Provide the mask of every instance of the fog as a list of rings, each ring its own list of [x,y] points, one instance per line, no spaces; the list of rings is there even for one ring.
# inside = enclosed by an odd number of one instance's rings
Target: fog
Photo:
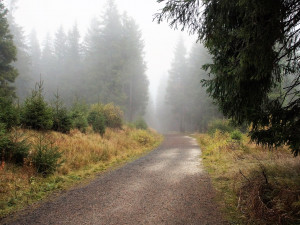
[[[29,87],[41,77],[45,84],[46,97],[51,98],[56,89],[60,89],[62,95],[69,105],[74,96],[78,97],[89,103],[100,101],[106,103],[112,101],[116,104],[120,105],[125,112],[126,119],[130,121],[143,116],[151,126],[162,131],[177,130],[199,130],[201,116],[199,107],[193,112],[182,112],[176,108],[191,107],[184,104],[176,103],[171,99],[170,95],[186,103],[189,98],[191,105],[199,104],[195,99],[202,100],[207,97],[200,84],[200,80],[205,78],[200,67],[205,63],[202,59],[192,63],[191,59],[192,50],[202,45],[196,44],[196,37],[188,35],[186,31],[180,31],[171,29],[166,22],[159,24],[154,20],[154,15],[164,6],[155,1],[121,0],[114,0],[121,22],[121,27],[109,33],[111,39],[123,42],[115,37],[122,35],[118,30],[129,29],[133,26],[132,37],[138,42],[135,51],[132,45],[128,44],[127,48],[132,48],[115,53],[103,46],[114,46],[113,40],[106,42],[99,35],[99,46],[92,46],[92,40],[100,29],[103,34],[105,29],[112,30],[109,24],[102,23],[111,23],[108,18],[108,4],[113,1],[101,0],[19,0],[7,0],[6,4],[10,11],[10,22],[16,40],[20,34],[19,42],[24,42],[28,47],[17,44],[18,52],[18,60],[16,64],[20,74],[16,82],[18,96],[21,99],[29,93]],[[172,72],[182,60],[186,61],[185,70],[181,71],[187,79],[176,77],[183,82],[192,82],[194,88],[199,88],[200,93],[195,94],[179,89],[186,96],[176,96],[177,90],[171,90],[172,82]],[[74,39],[74,48],[78,48],[78,56],[70,55],[68,60],[60,50],[64,48],[65,43],[71,43],[75,36],[80,44],[77,47]],[[143,78],[135,84],[132,80],[140,80],[132,75],[125,74],[145,74],[149,82]],[[120,71],[127,81],[120,82],[115,86],[115,80],[124,79],[119,77]],[[108,84],[106,85],[95,82],[97,75]],[[36,38],[40,46],[36,46],[36,52],[41,51],[34,56],[34,42]],[[148,94],[139,90],[133,90],[135,86],[140,88],[148,88]],[[23,63],[30,61],[31,68],[25,70]],[[118,59],[122,65],[119,72],[114,72],[120,65],[114,64]],[[178,53],[178,45],[182,45],[184,49],[183,53]],[[142,59],[138,55],[132,56],[134,51],[140,52]],[[125,59],[124,55],[131,55],[133,59]],[[110,59],[103,59],[104,55],[110,55]],[[183,56],[181,60],[175,59],[179,55]],[[26,73],[30,74],[31,78],[26,78]],[[25,55],[31,56],[29,60],[26,59]],[[111,77],[108,83],[106,75]],[[41,57],[41,61],[33,59]],[[193,65],[195,71],[191,73]],[[198,51],[205,52],[204,48]],[[193,86],[186,87],[184,89],[189,89]],[[123,57],[117,55],[122,53]]]
[[[146,73],[150,82],[150,90],[151,96],[155,99],[156,91],[159,84],[160,77],[169,70],[175,47],[177,41],[180,36],[184,38],[186,45],[190,48],[197,38],[194,36],[190,36],[185,32],[172,29],[165,23],[158,24],[153,20],[154,14],[158,12],[162,5],[153,0],[142,1],[136,0],[115,0],[120,13],[126,13],[136,21],[142,32],[142,38],[145,43],[145,60],[147,64],[147,69]],[[42,43],[48,33],[53,35],[61,25],[67,30],[71,28],[76,22],[82,35],[86,33],[91,20],[95,17],[101,17],[104,11],[106,0],[41,0],[21,0],[17,2],[17,8],[15,14],[16,21],[24,30],[28,35],[32,29],[36,30],[39,41]]]

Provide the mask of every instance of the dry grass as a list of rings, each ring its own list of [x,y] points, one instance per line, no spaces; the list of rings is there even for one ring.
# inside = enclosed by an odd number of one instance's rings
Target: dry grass
[[[229,134],[224,134],[217,131],[213,136],[206,134],[195,134],[203,152],[202,156],[204,164],[211,176],[215,187],[218,193],[218,199],[222,205],[228,220],[234,224],[300,224],[300,158],[294,158],[290,151],[284,147],[270,150],[256,145],[249,142],[249,138],[244,135],[241,143],[234,142],[231,138]]]
[[[60,189],[67,188],[85,178],[92,177],[98,172],[132,159],[145,153],[158,146],[162,140],[161,136],[153,131],[139,130],[125,127],[121,130],[107,129],[103,138],[98,134],[95,133],[89,128],[86,135],[77,130],[72,130],[69,135],[55,132],[50,132],[42,134],[38,132],[30,130],[19,130],[18,132],[24,133],[31,145],[31,152],[34,151],[34,147],[37,143],[40,135],[45,135],[46,139],[54,145],[58,146],[63,155],[62,159],[63,163],[56,173],[46,178],[37,175],[29,159],[22,168],[9,164],[5,164],[4,168],[0,169],[0,217],[5,215],[35,201],[40,200],[54,191]]]

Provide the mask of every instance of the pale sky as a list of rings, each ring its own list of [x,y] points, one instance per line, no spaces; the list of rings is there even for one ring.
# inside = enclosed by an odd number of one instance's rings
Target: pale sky
[[[127,12],[128,16],[132,16],[139,25],[142,32],[142,36],[145,43],[145,59],[147,66],[147,75],[150,81],[150,91],[152,96],[155,95],[160,76],[166,74],[169,69],[171,61],[173,57],[174,49],[180,35],[184,38],[187,48],[190,48],[197,38],[188,36],[187,32],[173,31],[166,23],[162,24],[157,24],[156,22],[152,22],[153,16],[159,9],[163,7],[163,3],[159,4],[154,0],[115,0],[121,14]],[[48,31],[53,35],[61,24],[67,30],[72,27],[75,21],[76,21],[83,35],[88,28],[92,17],[99,16],[103,13],[106,0],[18,0],[18,9],[15,14],[17,23],[23,27],[25,32],[29,33],[33,28],[37,31],[39,39],[43,41]]]

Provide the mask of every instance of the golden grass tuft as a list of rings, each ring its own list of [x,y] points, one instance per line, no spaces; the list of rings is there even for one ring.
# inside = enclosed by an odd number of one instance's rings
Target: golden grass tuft
[[[162,140],[162,136],[153,131],[147,130],[140,130],[123,126],[123,129],[113,129],[107,128],[104,136],[102,137],[98,134],[93,132],[92,129],[88,129],[86,134],[82,133],[78,130],[71,130],[70,134],[64,134],[52,131],[51,132],[43,133],[31,130],[18,130],[23,133],[31,145],[30,153],[35,151],[34,147],[38,142],[40,134],[44,136],[48,142],[55,146],[58,146],[62,154],[62,159],[63,163],[54,174],[46,178],[44,178],[36,173],[29,159],[27,159],[25,165],[21,167],[6,163],[4,167],[0,172],[0,217],[1,217],[26,205],[41,199],[56,190],[69,187],[75,183],[85,178],[91,177],[95,174],[108,168],[130,160],[151,150],[158,146]]]
[[[233,141],[228,133],[222,133],[218,131],[213,136],[206,134],[195,134],[196,137],[202,150],[202,156],[204,165],[212,178],[213,184],[217,191],[219,200],[228,220],[234,224],[295,224],[300,222],[300,157],[294,158],[287,146],[271,150],[251,143],[248,137],[245,134],[241,143]]]

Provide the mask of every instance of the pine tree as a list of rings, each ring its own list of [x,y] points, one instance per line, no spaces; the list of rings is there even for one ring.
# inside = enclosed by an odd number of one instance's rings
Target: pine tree
[[[28,52],[28,48],[22,27],[19,26],[15,21],[14,14],[17,9],[16,5],[17,1],[15,0],[11,0],[9,6],[9,12],[7,16],[8,21],[11,34],[13,35],[13,40],[15,45],[17,49],[17,60],[12,64],[18,71],[19,76],[16,78],[15,83],[17,95],[19,99],[24,100],[26,95],[30,94],[30,88],[32,77],[31,78],[30,67],[30,57]]]
[[[12,64],[16,59],[16,48],[13,42],[13,37],[10,33],[8,22],[6,17],[8,12],[1,0],[0,2],[0,50],[2,57],[1,55],[0,68],[0,98],[10,98],[15,97],[14,87],[12,85],[16,78],[18,74],[16,69],[12,66]]]
[[[32,79],[31,86],[33,87],[35,83],[39,81],[40,80],[41,70],[41,55],[42,55],[40,46],[39,41],[37,37],[36,31],[33,29],[30,34],[29,37],[29,53],[31,60],[31,69]]]
[[[130,121],[144,115],[147,104],[148,98],[148,86],[149,84],[148,79],[145,73],[146,67],[143,57],[143,50],[144,46],[143,41],[141,38],[141,33],[137,25],[133,19],[129,18],[125,15],[123,18],[123,43],[122,47],[123,65],[123,88],[127,99],[125,105],[125,117]]]
[[[166,2],[166,5],[157,16],[158,23],[167,18],[174,27],[181,25],[193,33],[197,33],[199,38],[205,45],[213,57],[213,62],[204,67],[209,70],[212,78],[205,83],[211,96],[216,100],[224,115],[231,118],[239,124],[246,123],[251,124],[251,138],[259,144],[275,147],[285,144],[289,146],[296,156],[300,150],[300,122],[299,118],[300,110],[299,80],[300,76],[299,58],[300,42],[299,38],[300,32],[299,28],[300,22],[299,14],[300,10],[299,0],[282,1],[278,0],[235,1],[227,0],[220,1],[216,0],[204,0],[202,7],[199,0],[184,1],[160,0],[158,2]],[[292,81],[282,88],[282,92],[276,97],[271,95],[275,88],[280,88],[284,77],[293,76]]]
[[[171,106],[173,112],[177,117],[179,124],[179,129],[181,132],[185,131],[184,122],[186,118],[186,105],[185,101],[186,97],[186,81],[184,78],[187,72],[186,57],[186,50],[182,38],[181,38],[178,43],[175,50],[175,55],[169,73],[169,79],[167,88],[166,99],[167,103]]]
[[[44,42],[44,44],[41,57],[41,77],[44,81],[45,86],[45,98],[50,99],[57,89],[58,87],[58,82],[57,77],[55,73],[55,63],[56,57],[55,59],[54,52],[52,42],[52,40],[50,34],[48,33]]]

